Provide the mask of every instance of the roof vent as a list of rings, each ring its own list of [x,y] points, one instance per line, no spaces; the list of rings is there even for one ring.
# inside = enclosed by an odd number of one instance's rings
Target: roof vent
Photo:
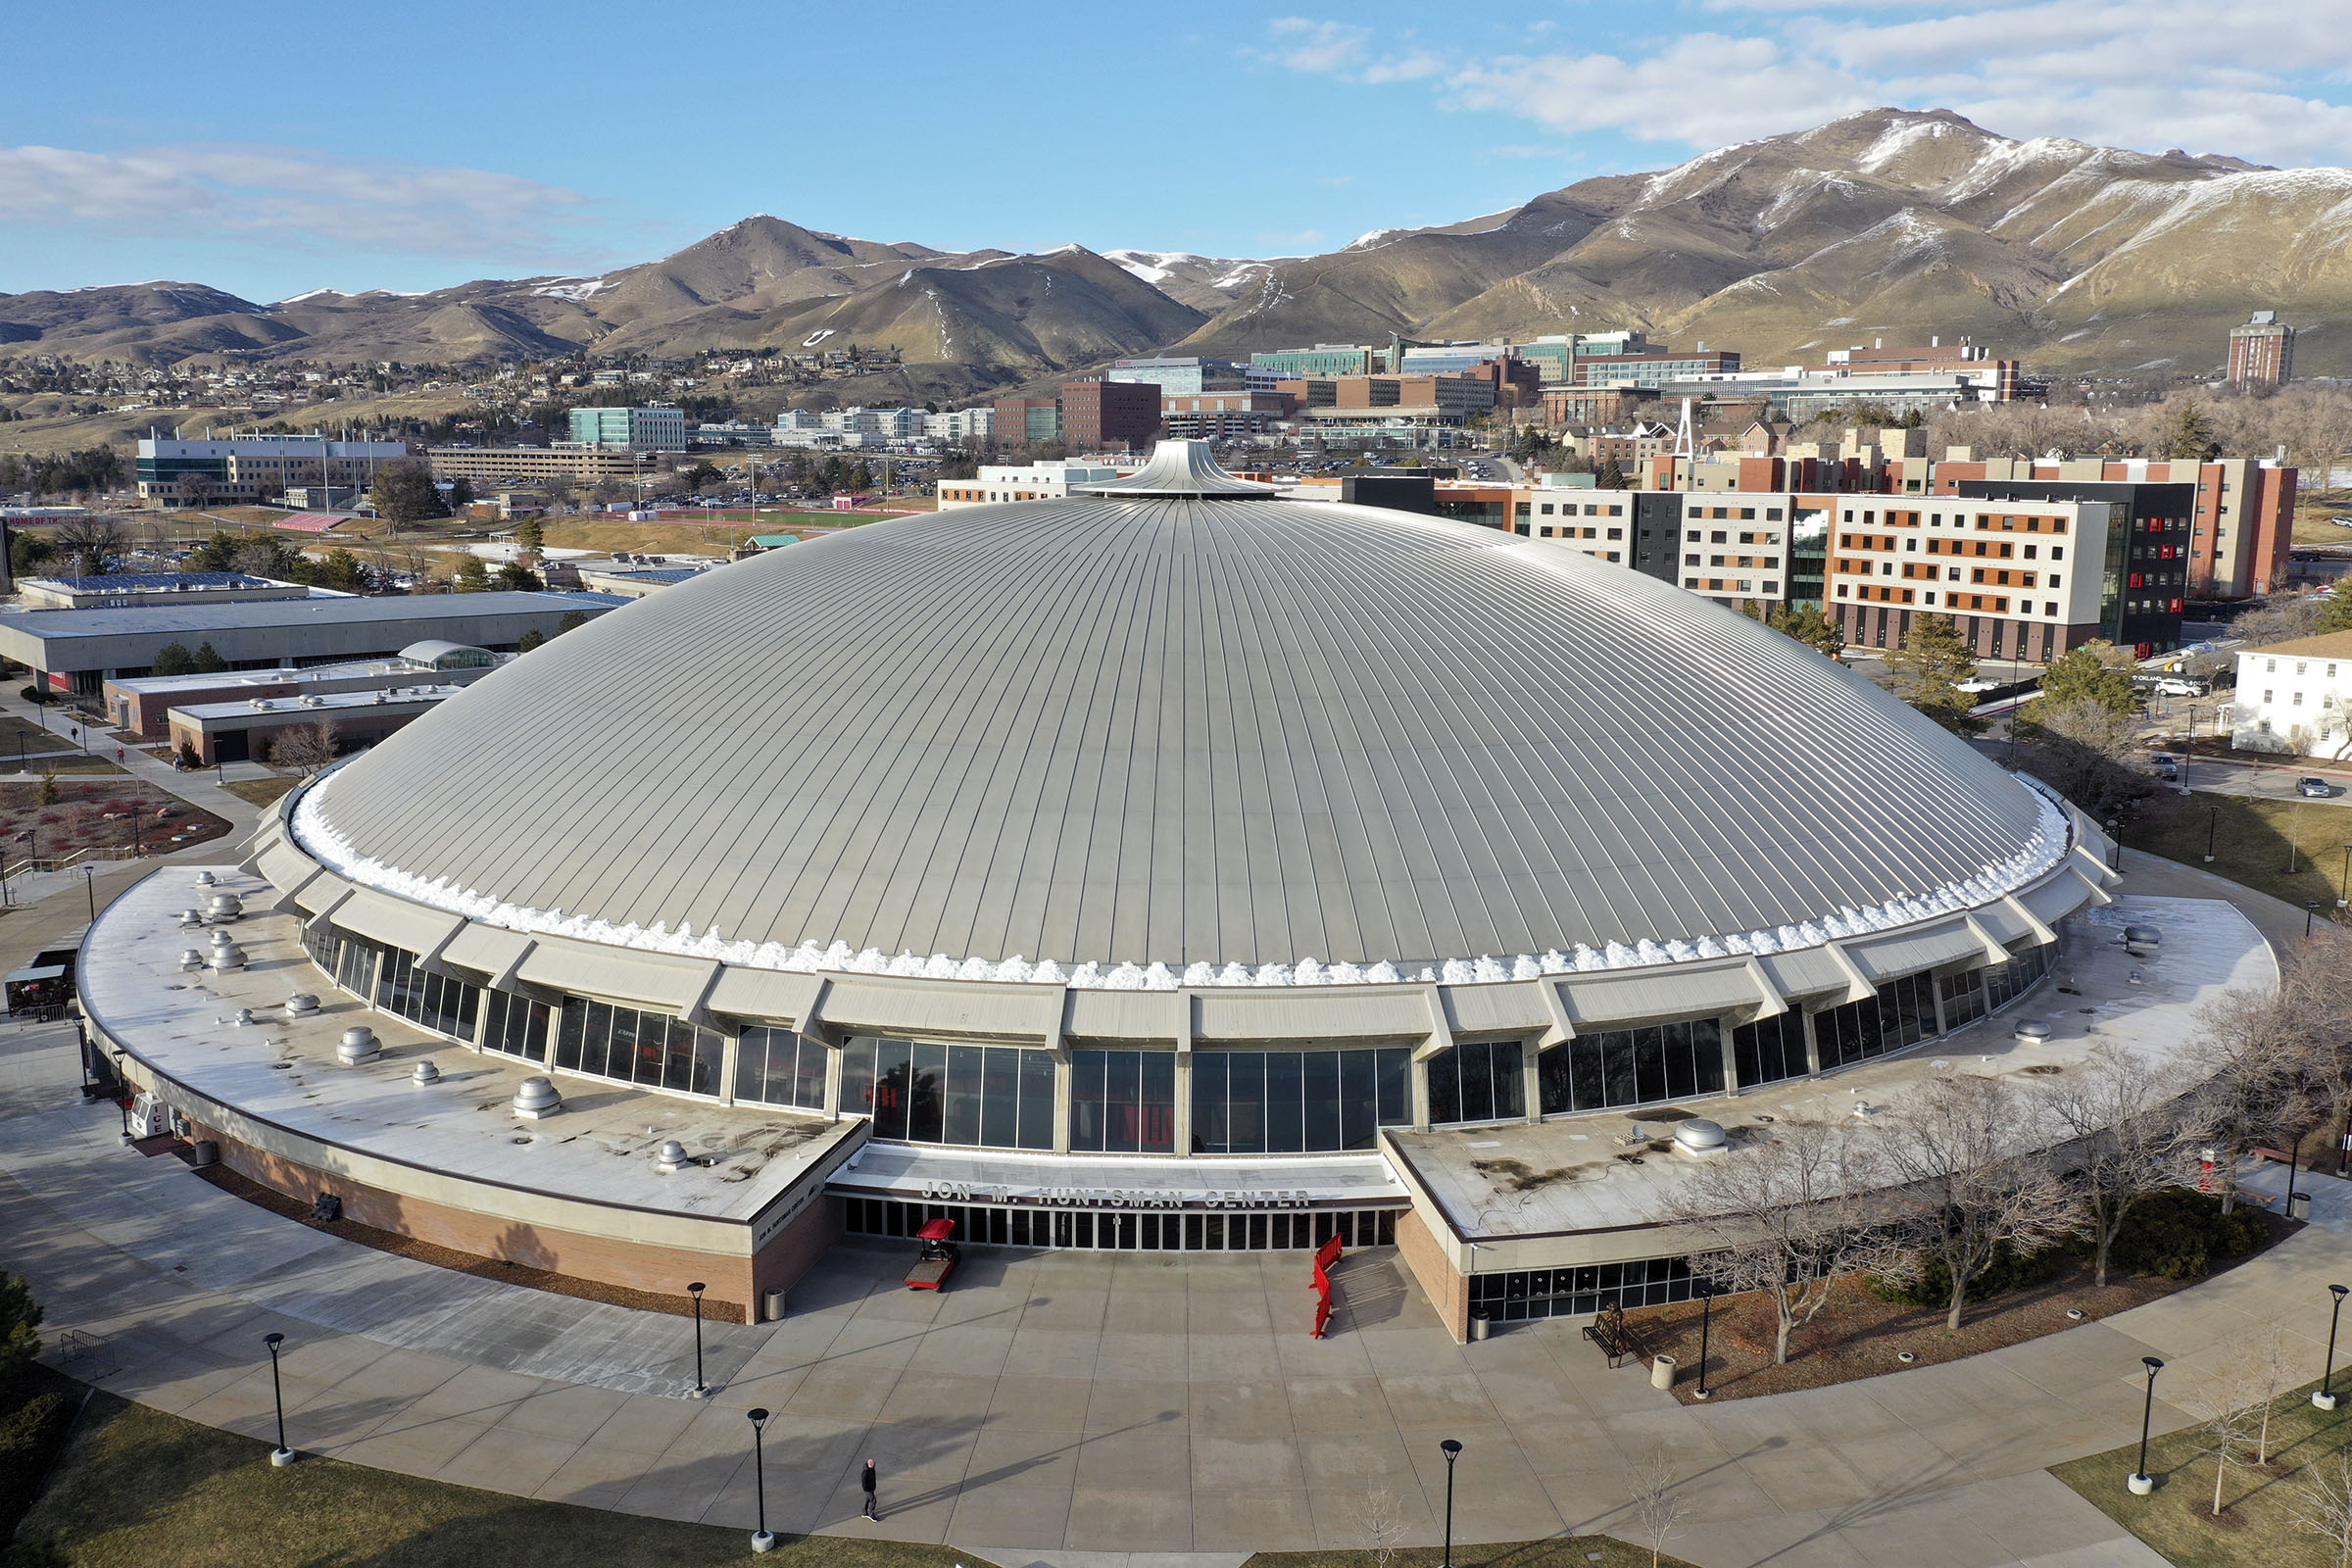
[[[206,961],[216,970],[225,972],[243,968],[246,960],[245,951],[231,940],[215,946]],[[220,936],[225,938],[225,932],[220,932]]]
[[[2020,1022],[2014,1032],[2014,1038],[2021,1044],[2036,1047],[2047,1045],[2052,1037],[2051,1025],[2044,1019],[2028,1019]]]
[[[286,1000],[285,1008],[288,1015],[294,1017],[306,1017],[319,1012],[319,1003],[317,995],[306,993],[295,993]]]
[[[217,885],[217,877],[211,870],[200,870],[194,878],[194,885],[200,888],[208,888]]]
[[[213,894],[208,903],[208,916],[214,924],[229,924],[240,918],[243,911],[240,896],[232,892],[223,891]]]
[[[411,1076],[411,1082],[417,1086],[427,1086],[437,1084],[442,1077],[434,1061],[427,1059],[416,1063]]]
[[[203,953],[196,949],[183,950],[177,967],[183,971],[193,971],[203,968],[206,960]]]
[[[1157,443],[1150,462],[1129,477],[1070,485],[1071,494],[1095,494],[1122,498],[1199,499],[1212,497],[1277,499],[1280,487],[1243,479],[1223,468],[1213,458],[1209,441],[1163,440]]]
[[[673,1173],[694,1163],[681,1143],[675,1140],[665,1140],[661,1144],[657,1152],[656,1167],[659,1172],[666,1174]]]
[[[523,1080],[513,1097],[512,1109],[516,1116],[535,1120],[558,1114],[563,1108],[562,1097],[550,1079],[544,1076],[532,1076]]]
[[[381,1043],[368,1026],[356,1025],[345,1029],[336,1049],[337,1058],[343,1065],[355,1065],[373,1059],[380,1054]]]
[[[1720,1152],[1726,1146],[1726,1132],[1719,1123],[1703,1118],[1690,1118],[1678,1123],[1674,1133],[1674,1143],[1681,1152],[1697,1154]]]

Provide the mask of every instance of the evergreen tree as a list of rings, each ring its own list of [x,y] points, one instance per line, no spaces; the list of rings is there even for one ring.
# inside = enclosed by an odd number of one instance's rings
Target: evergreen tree
[[[517,563],[509,563],[502,565],[496,575],[496,586],[503,590],[539,592],[544,590],[545,584],[539,576]]]
[[[487,591],[489,587],[486,565],[479,557],[467,555],[457,567],[454,583],[455,591],[462,593],[475,593]]]
[[[229,667],[227,662],[207,640],[200,644],[193,657],[193,671],[208,673],[226,671]]]
[[[1627,478],[1618,461],[1613,458],[1602,463],[1596,477],[1596,488],[1609,490],[1623,490],[1628,487]]]
[[[1772,612],[1767,621],[1773,628],[1814,649],[1826,657],[1835,660],[1840,658],[1845,646],[1842,633],[1836,621],[1827,616],[1818,606],[1808,604],[1791,609],[1786,608]]]
[[[156,676],[168,676],[180,675],[195,672],[194,657],[181,643],[172,642],[159,651],[148,672]]]
[[[544,527],[537,517],[528,517],[521,522],[516,531],[516,542],[520,548],[533,551],[544,549]]]
[[[525,631],[517,640],[517,651],[523,653],[530,652],[544,645],[547,639],[536,627]]]
[[[37,802],[40,807],[46,808],[58,805],[61,799],[61,791],[54,773],[44,769],[41,775],[41,781],[37,796]]]
[[[2352,594],[2339,587],[2323,596],[2315,619],[2315,633],[2324,633],[2352,630]]]
[[[2203,462],[2218,456],[2221,450],[2212,421],[2192,399],[2182,401],[2167,439],[2167,455],[2170,459]]]
[[[1950,618],[1939,615],[1919,615],[1900,646],[1886,656],[1896,695],[1951,732],[1965,736],[1982,732],[1986,721],[1972,714],[1973,700],[1958,687],[1975,676],[1977,665],[1972,652]]]
[[[2089,700],[2117,714],[2133,714],[2143,706],[2133,684],[2132,658],[2112,643],[2095,640],[2059,657],[2046,666],[2037,697],[2025,709],[2028,722],[2037,722],[2046,714],[2079,700]]]
[[[565,613],[559,622],[558,635],[573,630],[587,623],[588,618],[584,612],[574,611]]]

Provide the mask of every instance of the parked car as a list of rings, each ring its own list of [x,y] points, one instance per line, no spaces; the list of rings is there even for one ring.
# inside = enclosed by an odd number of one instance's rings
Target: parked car
[[[2156,681],[2154,687],[2157,694],[2170,697],[2201,697],[2209,694],[2211,690],[2210,682],[2198,678],[2182,676],[2167,676]]]
[[[2299,779],[2297,788],[2301,796],[2313,798],[2325,798],[2333,795],[2332,787],[2323,778],[2316,776],[2306,776]]]
[[[2170,781],[2178,779],[2180,770],[2180,759],[2172,755],[2163,753],[2156,753],[2151,756],[2150,762],[2160,779]]]

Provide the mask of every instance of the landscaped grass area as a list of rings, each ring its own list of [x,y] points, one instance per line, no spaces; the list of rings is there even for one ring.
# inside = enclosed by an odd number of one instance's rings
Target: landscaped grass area
[[[559,1503],[535,1501],[310,1456],[284,1471],[270,1467],[267,1444],[186,1421],[99,1392],[84,1410],[45,1494],[22,1525],[11,1563],[35,1568],[311,1568],[324,1564],[368,1564],[371,1568],[700,1568],[759,1563],[810,1568],[986,1568],[982,1559],[954,1548],[826,1536],[781,1537],[773,1553],[755,1557],[744,1530],[669,1522]]]
[[[2335,1413],[2318,1411],[2308,1401],[2314,1383],[2279,1396],[2273,1409],[2269,1466],[2233,1465],[2224,1485],[2224,1514],[2218,1521],[2211,1513],[2216,1466],[2199,1427],[2151,1441],[2147,1471],[2159,1483],[2152,1496],[2130,1495],[2126,1483],[2137,1460],[2136,1443],[2056,1467],[2050,1472],[2176,1565],[2193,1568],[2335,1568],[2337,1551],[2294,1524],[2306,1469],[2320,1463],[2331,1469],[2352,1442],[2352,1399]]]
[[[2323,919],[2333,911],[2348,844],[2352,844],[2352,807],[2303,800],[2268,800],[2199,793],[2186,798],[2162,792],[2122,834],[2126,846],[2197,866],[2298,906],[2317,900]],[[2210,836],[2216,858],[2209,866],[2203,860]],[[2293,872],[2288,871],[2290,840],[2295,844]]]
[[[1454,1544],[1453,1568],[1650,1568],[1651,1550],[1603,1536],[1564,1536],[1541,1541],[1482,1545]],[[1319,1550],[1292,1552],[1257,1552],[1248,1559],[1243,1568],[1376,1568],[1374,1554],[1367,1550]],[[1445,1555],[1439,1547],[1407,1547],[1395,1550],[1387,1559],[1388,1568],[1439,1568]],[[1662,1568],[1690,1568],[1686,1562],[1668,1552],[1658,1559]]]
[[[293,774],[257,779],[246,779],[226,782],[221,787],[230,793],[258,806],[268,806],[281,799],[303,781]]]

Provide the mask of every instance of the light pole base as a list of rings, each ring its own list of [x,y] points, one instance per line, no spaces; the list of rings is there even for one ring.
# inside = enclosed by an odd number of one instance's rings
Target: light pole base
[[[1691,1390],[1691,1396],[1693,1399],[1702,1401],[1710,1399],[1713,1392],[1702,1388]]]
[[[275,1448],[270,1451],[270,1461],[272,1466],[281,1468],[291,1466],[299,1456],[296,1450],[289,1448]]]
[[[2212,855],[2206,855],[2201,858],[2205,863],[2212,863],[2216,858]]]
[[[2142,1474],[2132,1474],[2127,1478],[2128,1491],[2134,1495],[2150,1495],[2155,1489],[2155,1481],[2153,1477]]]
[[[772,1550],[776,1544],[776,1537],[771,1532],[760,1531],[751,1536],[751,1549],[756,1554],[763,1554]]]
[[[2341,1396],[2334,1392],[2315,1392],[2311,1396],[2311,1401],[2315,1408],[2328,1411],[2332,1411],[2338,1408]]]
[[[686,1398],[701,1400],[710,1398],[713,1391],[709,1386],[699,1385],[687,1393]]]

